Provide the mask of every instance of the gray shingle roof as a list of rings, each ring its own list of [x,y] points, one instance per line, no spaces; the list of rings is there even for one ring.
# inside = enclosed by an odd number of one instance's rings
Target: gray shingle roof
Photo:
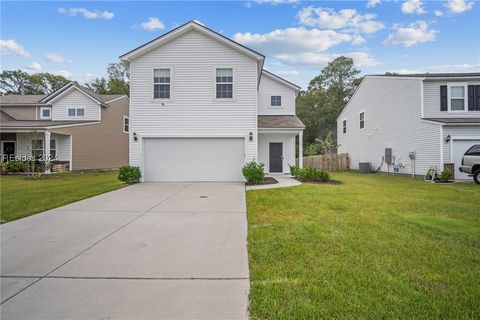
[[[0,99],[0,104],[4,105],[5,104],[21,105],[38,104],[43,104],[38,102],[45,97],[47,96],[45,95],[7,95],[5,96],[1,96]]]
[[[4,119],[3,116],[0,120],[0,124],[2,128],[46,128],[54,126],[75,124],[79,124],[94,123],[99,121],[61,121],[39,120],[14,120]]]
[[[443,123],[451,124],[455,124],[474,123],[479,123],[480,125],[480,117],[478,118],[424,118],[424,120],[426,120]]]
[[[305,126],[301,120],[297,116],[293,115],[259,115],[258,118],[258,127],[261,128],[305,128]]]

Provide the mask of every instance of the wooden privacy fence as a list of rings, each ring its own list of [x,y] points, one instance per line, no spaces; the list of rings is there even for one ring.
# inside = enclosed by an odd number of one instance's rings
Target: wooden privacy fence
[[[328,171],[346,171],[350,169],[350,159],[348,153],[343,153],[341,154],[331,154],[319,155],[303,157],[303,167],[311,167]],[[298,157],[296,160],[296,164],[298,167],[299,161]]]

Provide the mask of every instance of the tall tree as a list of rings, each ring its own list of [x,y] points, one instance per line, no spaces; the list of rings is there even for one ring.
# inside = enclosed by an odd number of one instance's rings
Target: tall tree
[[[31,78],[29,74],[23,71],[19,70],[6,70],[1,72],[0,77],[0,91],[2,95],[12,94],[16,95],[29,94],[41,94],[44,92],[38,90],[31,82]]]
[[[30,80],[32,84],[36,89],[39,92],[46,94],[50,94],[54,92],[69,82],[71,81],[61,75],[56,75],[49,73],[35,73],[30,76]]]
[[[109,78],[108,84],[109,92],[112,94],[124,94],[129,95],[129,79],[130,75],[128,65],[122,61],[118,63],[110,63],[107,67],[107,71]]]
[[[107,80],[103,77],[101,78],[95,78],[92,82],[88,83],[85,83],[85,86],[90,90],[99,94],[108,94],[109,92],[108,84]]]

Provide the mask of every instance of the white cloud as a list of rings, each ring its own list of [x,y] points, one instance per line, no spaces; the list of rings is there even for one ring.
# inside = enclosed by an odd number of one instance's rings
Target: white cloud
[[[42,70],[42,66],[38,63],[36,62],[35,62],[31,63],[32,64],[26,66],[25,68],[32,71],[38,71]]]
[[[105,11],[90,11],[84,8],[72,8],[66,9],[62,7],[57,10],[59,13],[66,14],[73,17],[77,15],[78,14],[82,15],[86,19],[101,19],[108,20],[112,19],[115,15],[113,12]]]
[[[299,75],[299,71],[293,70],[282,70],[284,71],[280,71],[274,72],[274,73],[280,76],[291,77]]]
[[[368,33],[366,34],[374,33],[384,28],[384,24],[382,22],[375,20],[376,16],[375,14],[360,14],[354,9],[343,9],[336,12],[332,9],[310,6],[300,10],[297,16],[300,23],[304,25],[336,30],[339,29],[355,32]]]
[[[444,5],[449,9],[450,12],[455,13],[462,13],[469,10],[473,8],[474,3],[473,1],[457,0],[450,0],[449,2]]]
[[[164,29],[165,27],[164,23],[159,20],[158,18],[154,17],[149,17],[147,22],[142,22],[140,25],[142,29],[154,31],[155,30]]]
[[[436,17],[437,16],[438,17],[443,16],[443,12],[439,10],[435,10],[434,12]]]
[[[60,75],[63,76],[67,78],[70,78],[72,75],[72,73],[68,71],[64,70],[60,70],[58,71],[54,71],[50,72],[56,75]]]
[[[421,0],[407,0],[402,4],[401,9],[403,13],[410,14],[414,14],[412,13],[418,14],[422,14],[426,13],[426,11]]]
[[[362,37],[338,32],[331,30],[322,30],[314,29],[308,30],[302,27],[296,28],[278,29],[265,34],[251,33],[236,33],[232,39],[245,45],[254,47],[261,52],[269,53],[290,52],[319,51],[324,51],[334,46],[344,43],[350,43],[357,44],[365,41]]]
[[[434,29],[430,29],[428,25],[425,21],[418,21],[405,26],[398,24],[394,24],[394,32],[390,34],[383,44],[390,45],[402,45],[406,47],[412,46],[416,44],[435,40],[438,31]]]
[[[44,59],[50,62],[55,63],[60,63],[65,61],[64,57],[61,55],[53,53],[49,53],[45,55]]]
[[[430,66],[429,69],[444,72],[457,71],[478,71],[480,68],[480,64],[470,64],[464,63],[466,64],[458,64],[442,65],[438,65]]]
[[[14,40],[13,39],[7,40],[0,39],[0,52],[3,54],[11,55],[9,54],[17,55],[23,57],[30,57],[31,55],[29,52],[24,49],[22,45],[18,43]]]
[[[280,54],[273,56],[281,62],[285,64],[297,66],[312,66],[316,67],[323,66],[332,61],[336,58],[340,56],[346,56],[352,58],[356,67],[367,67],[376,66],[380,64],[380,62],[366,52],[352,52],[337,54],[338,53],[331,54],[327,54],[311,52],[305,52],[303,53],[284,54]]]
[[[372,8],[370,7],[374,7],[380,4],[381,4],[381,0],[369,0],[367,3],[367,7]]]

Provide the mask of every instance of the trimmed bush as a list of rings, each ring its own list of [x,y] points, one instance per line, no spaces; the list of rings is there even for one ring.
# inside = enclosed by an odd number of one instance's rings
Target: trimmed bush
[[[264,164],[260,163],[256,163],[255,161],[251,161],[244,166],[242,170],[243,175],[247,181],[247,182],[251,184],[255,184],[259,182],[264,180],[265,176],[264,169]]]
[[[298,177],[300,168],[298,166],[294,165],[289,165],[290,169],[290,174],[295,177]]]
[[[451,171],[452,170],[446,169],[439,175],[439,180],[442,181],[448,181],[452,180],[453,176],[453,175]]]
[[[139,181],[142,176],[141,172],[139,167],[135,166],[125,165],[126,166],[122,166],[119,170],[118,179],[123,182],[129,184],[135,183],[139,182]]]
[[[2,164],[2,171],[10,173],[16,173],[24,171],[24,165],[22,161],[12,160],[11,161],[7,161]]]
[[[298,176],[299,179],[304,182],[311,181],[319,181],[326,182],[330,180],[331,178],[329,173],[325,171],[310,167],[306,167],[302,169],[299,169]]]

